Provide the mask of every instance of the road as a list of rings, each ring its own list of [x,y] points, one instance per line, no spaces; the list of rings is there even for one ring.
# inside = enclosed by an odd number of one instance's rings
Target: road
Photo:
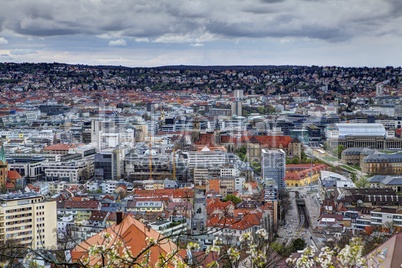
[[[345,170],[349,172],[353,172],[356,174],[356,178],[359,179],[364,177],[368,175],[367,174],[362,172],[359,170],[352,167],[348,166],[348,169],[342,167],[342,166],[347,165],[342,163],[339,159],[325,151],[325,153],[323,154],[305,145],[305,149],[308,156],[316,158],[325,163],[331,166],[337,167],[339,166]],[[333,160],[328,160],[330,159],[335,159]]]
[[[289,192],[290,205],[290,209],[286,212],[285,218],[286,224],[280,224],[278,230],[277,234],[279,235],[278,242],[286,244],[290,243],[293,239],[297,238],[296,234],[299,229],[299,219],[298,210],[296,204],[295,193],[293,192]]]
[[[317,191],[310,191],[315,188],[310,186],[306,187],[290,188],[289,194],[290,196],[291,205],[289,210],[285,216],[286,221],[286,225],[280,225],[278,229],[278,233],[279,237],[277,241],[286,245],[290,245],[291,241],[297,238],[301,238],[305,240],[308,246],[312,246],[317,247],[317,243],[313,243],[310,238],[315,236],[312,232],[312,228],[315,228],[317,224],[317,220],[320,214],[320,205],[316,196]],[[303,215],[300,215],[298,208],[296,204],[296,196],[295,191],[299,191],[299,196],[305,200],[305,206],[307,217],[310,218],[309,225],[308,229],[303,227]]]

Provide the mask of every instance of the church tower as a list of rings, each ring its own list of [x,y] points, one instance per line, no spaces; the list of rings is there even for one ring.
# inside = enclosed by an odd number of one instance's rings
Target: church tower
[[[206,221],[207,217],[206,206],[206,198],[204,190],[198,189],[195,192],[194,204],[193,205],[192,226],[192,233],[195,234],[202,234],[207,231],[206,230]]]
[[[200,129],[201,129],[200,125],[200,121],[198,116],[196,115],[193,120],[193,124],[192,135],[192,140],[193,144],[194,142],[199,140],[200,134]]]
[[[8,172],[8,164],[6,160],[4,148],[3,144],[3,142],[1,146],[0,157],[0,187],[3,186],[7,185],[6,184]]]

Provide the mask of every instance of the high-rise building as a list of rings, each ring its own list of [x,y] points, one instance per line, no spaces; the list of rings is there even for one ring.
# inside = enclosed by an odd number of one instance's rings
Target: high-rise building
[[[285,188],[285,184],[284,179],[286,171],[286,152],[281,149],[275,150],[265,149],[261,149],[262,156],[261,167],[262,173],[262,177],[264,180],[269,179],[273,179],[277,184],[279,189],[281,188]]]
[[[241,100],[243,100],[244,96],[243,94],[243,90],[241,89],[238,89],[234,90],[234,97],[236,101]]]
[[[0,195],[0,243],[5,243],[12,240],[22,246],[28,247],[32,249],[57,249],[57,235],[55,231],[57,228],[57,208],[56,201],[45,201],[43,196],[36,193],[17,194],[12,194]]]
[[[377,83],[376,86],[376,95],[377,97],[381,97],[384,96],[384,87],[383,83],[379,82],[381,83]]]
[[[242,102],[240,101],[236,101],[232,102],[231,108],[232,112],[232,115],[242,116]]]

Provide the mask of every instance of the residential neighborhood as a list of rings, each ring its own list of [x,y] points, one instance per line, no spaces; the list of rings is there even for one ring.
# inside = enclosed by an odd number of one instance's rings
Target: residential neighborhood
[[[11,241],[37,249],[61,251],[63,262],[73,264],[86,259],[91,244],[113,245],[103,233],[114,233],[120,244],[130,245],[133,255],[138,254],[149,239],[170,238],[167,244],[158,244],[149,261],[156,264],[159,252],[166,254],[174,250],[180,260],[199,261],[201,267],[220,257],[209,250],[219,241],[227,246],[240,247],[244,235],[265,233],[268,241],[277,245],[274,255],[280,257],[275,267],[287,267],[286,258],[297,255],[307,246],[317,249],[344,245],[354,237],[360,237],[364,244],[363,254],[368,256],[380,248],[384,261],[392,264],[402,251],[397,245],[402,224],[402,136],[401,68],[360,68],[284,66],[234,67],[185,67],[135,68],[58,64],[0,63],[0,187],[0,242]],[[94,265],[100,258],[89,258],[87,265]],[[141,244],[133,243],[131,235],[141,238]],[[195,242],[198,249],[187,249]],[[383,245],[393,248],[386,251]]]

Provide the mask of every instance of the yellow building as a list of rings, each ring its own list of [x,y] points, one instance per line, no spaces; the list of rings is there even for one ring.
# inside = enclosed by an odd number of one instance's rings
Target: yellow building
[[[45,201],[43,196],[33,193],[26,193],[24,194],[14,194],[0,195],[0,243],[4,243],[11,240],[21,245],[34,249],[46,248],[47,249],[57,249],[57,236],[56,232],[57,228],[57,207],[55,201]]]
[[[327,166],[323,164],[317,165],[302,164],[300,165],[287,165],[287,167],[286,174],[284,180],[286,184],[287,187],[295,187],[304,186],[315,183],[319,180],[320,172],[322,170],[326,170]]]

